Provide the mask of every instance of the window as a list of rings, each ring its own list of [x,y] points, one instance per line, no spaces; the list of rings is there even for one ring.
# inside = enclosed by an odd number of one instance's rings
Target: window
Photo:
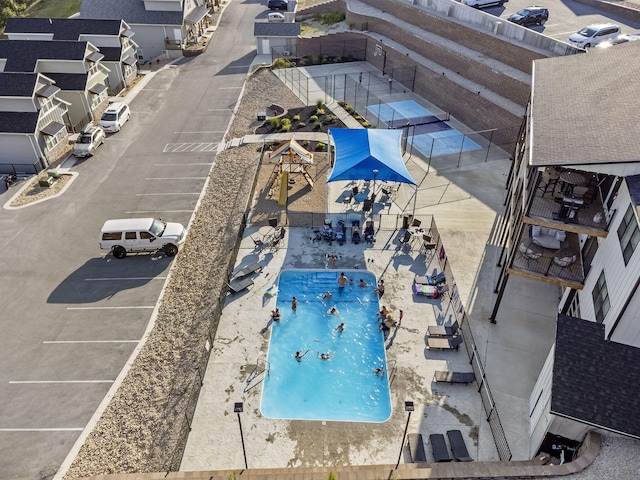
[[[125,239],[130,240],[136,240],[137,238],[136,232],[126,232],[125,237]]]
[[[599,324],[603,322],[610,308],[610,304],[604,270],[603,270],[596,283],[592,292],[596,320]]]
[[[141,231],[143,232],[140,232],[140,238],[142,239],[146,239],[153,240],[155,237],[150,233],[145,231]]]
[[[591,265],[596,254],[598,249],[598,241],[597,237],[589,237],[585,243],[582,251],[584,274],[586,278],[591,268]]]
[[[618,235],[625,264],[627,265],[640,240],[640,230],[636,219],[634,213],[632,205],[629,205],[618,228]]]
[[[117,241],[121,239],[122,233],[120,232],[104,232],[102,236],[102,240],[107,241]]]

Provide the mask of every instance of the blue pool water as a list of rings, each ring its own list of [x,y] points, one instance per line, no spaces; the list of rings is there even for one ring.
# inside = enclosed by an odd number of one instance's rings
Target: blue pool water
[[[269,373],[265,378],[260,411],[265,417],[284,419],[372,422],[383,422],[391,416],[391,403],[386,366],[386,356],[383,334],[379,331],[376,313],[380,308],[377,296],[373,294],[376,280],[372,273],[358,270],[344,272],[355,282],[339,292],[337,281],[340,272],[330,271],[285,270],[279,277],[277,304],[282,316],[280,322],[273,322],[268,355]],[[297,312],[291,310],[291,300],[294,295],[298,301]],[[330,352],[331,358],[327,360],[318,359],[318,353]],[[308,352],[299,362],[295,357],[296,351]],[[326,312],[334,305],[340,314],[333,315]],[[328,290],[334,295],[331,300],[321,298]],[[358,287],[360,278],[368,283],[369,287]],[[374,368],[384,368],[382,375],[375,374]],[[346,328],[341,332],[335,329],[342,322]]]
[[[406,125],[406,123],[415,124],[430,122],[423,125],[416,126],[415,129],[409,131],[409,142],[426,157],[458,153],[462,151],[476,150],[482,148],[478,144],[455,129],[445,122],[439,121],[431,112],[412,100],[367,106],[368,110],[386,124],[397,126]]]

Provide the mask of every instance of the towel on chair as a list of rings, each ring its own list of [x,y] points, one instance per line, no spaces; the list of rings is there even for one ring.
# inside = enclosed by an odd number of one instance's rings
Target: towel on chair
[[[431,285],[418,284],[414,284],[415,286],[415,293],[418,295],[422,295],[434,298],[438,298],[440,294],[438,287]]]

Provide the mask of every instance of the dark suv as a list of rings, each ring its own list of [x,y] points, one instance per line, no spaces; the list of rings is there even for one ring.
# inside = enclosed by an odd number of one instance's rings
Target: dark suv
[[[282,10],[287,11],[288,9],[288,1],[286,0],[268,0],[268,4],[267,5],[270,10]]]
[[[538,25],[544,25],[548,19],[549,13],[547,8],[535,6],[531,6],[520,10],[518,12],[511,14],[508,18],[509,21],[523,26]]]

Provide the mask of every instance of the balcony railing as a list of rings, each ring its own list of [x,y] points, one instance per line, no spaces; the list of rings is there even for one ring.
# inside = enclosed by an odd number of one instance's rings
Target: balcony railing
[[[607,236],[607,225],[604,207],[597,184],[597,179],[594,174],[586,172],[568,171],[553,171],[557,178],[550,179],[541,173],[536,181],[532,183],[532,189],[530,193],[533,197],[526,216],[530,218],[532,223],[546,224],[564,230],[603,237]],[[563,181],[563,177],[568,180],[576,178],[580,185],[576,185]],[[580,189],[585,192],[576,193]]]

